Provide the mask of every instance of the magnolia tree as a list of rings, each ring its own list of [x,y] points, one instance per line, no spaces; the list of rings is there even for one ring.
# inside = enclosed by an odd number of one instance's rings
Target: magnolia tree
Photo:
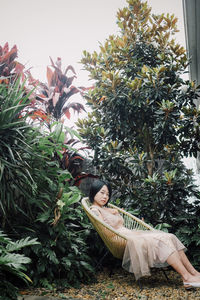
[[[186,225],[189,215],[193,216],[197,203],[189,204],[188,197],[194,195],[196,200],[199,195],[192,181],[192,171],[185,168],[181,160],[183,156],[196,156],[198,148],[200,112],[193,102],[197,97],[199,89],[194,83],[184,79],[183,73],[187,72],[188,62],[184,48],[175,42],[174,36],[177,31],[177,18],[173,15],[153,15],[146,2],[138,0],[127,0],[128,6],[119,10],[117,14],[117,23],[119,27],[119,35],[109,36],[105,43],[100,45],[99,53],[95,52],[91,54],[85,51],[83,53],[82,63],[95,83],[94,89],[89,91],[85,97],[92,110],[87,119],[78,121],[79,132],[94,153],[93,161],[98,169],[100,176],[110,180],[122,205],[136,210],[148,221],[154,225],[167,223],[173,226]]]

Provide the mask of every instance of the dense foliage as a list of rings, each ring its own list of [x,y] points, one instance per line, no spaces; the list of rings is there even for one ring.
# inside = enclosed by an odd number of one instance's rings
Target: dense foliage
[[[28,96],[23,97],[23,85],[20,89],[18,81],[10,84],[10,88],[8,88],[6,84],[1,84],[0,87],[0,149],[1,156],[0,163],[0,170],[1,188],[0,192],[1,200],[1,210],[3,214],[2,225],[5,221],[6,215],[10,211],[8,210],[14,211],[16,207],[16,198],[20,199],[22,192],[28,197],[30,191],[34,191],[33,179],[30,174],[29,159],[31,149],[32,139],[34,135],[34,129],[30,128],[25,122],[23,117],[21,116],[21,112],[26,105],[26,103]]]
[[[0,89],[0,192],[1,199],[0,206],[0,226],[12,240],[24,239],[39,240],[37,245],[30,245],[21,251],[32,260],[26,271],[33,283],[49,287],[54,281],[64,279],[65,285],[77,285],[82,281],[91,280],[90,276],[93,272],[92,261],[88,254],[88,247],[85,241],[88,234],[88,225],[83,217],[79,202],[82,195],[79,189],[73,185],[74,181],[69,169],[60,167],[60,162],[67,151],[76,152],[66,141],[66,131],[72,140],[79,135],[73,130],[64,126],[61,122],[47,118],[48,131],[43,130],[31,122],[33,114],[31,107],[34,102],[34,91],[27,87],[27,81],[22,82],[22,77],[10,67],[11,75],[7,77],[1,74]],[[4,60],[4,65],[12,62],[11,57],[13,52],[9,51],[8,47],[4,47],[4,52],[2,56]],[[6,276],[7,286],[11,284]]]
[[[175,42],[173,36],[177,30],[177,18],[173,15],[152,15],[147,3],[139,0],[127,0],[128,6],[118,11],[117,20],[120,32],[118,36],[112,35],[106,40],[104,45],[100,45],[100,52],[91,54],[84,50],[82,61],[85,68],[95,82],[94,89],[88,92],[86,99],[93,111],[88,114],[88,119],[78,121],[79,131],[81,135],[94,152],[94,164],[98,169],[101,176],[110,180],[122,205],[133,210],[153,225],[166,223],[171,226],[170,230],[175,232],[177,228],[181,238],[181,227],[186,226],[192,232],[195,228],[190,228],[189,219],[193,218],[199,208],[199,193],[193,182],[192,171],[186,169],[181,160],[183,156],[197,155],[199,135],[200,111],[196,108],[194,101],[198,96],[199,89],[194,83],[184,79],[183,75],[187,70],[188,62],[184,48]],[[195,226],[197,234],[193,238],[193,245],[198,246],[199,234],[199,222],[196,221]],[[187,201],[192,195],[194,200],[192,204]]]

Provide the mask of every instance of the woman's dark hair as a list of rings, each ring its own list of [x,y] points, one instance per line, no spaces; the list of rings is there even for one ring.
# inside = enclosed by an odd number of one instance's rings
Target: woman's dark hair
[[[101,180],[96,180],[92,183],[89,194],[89,199],[91,203],[93,203],[95,195],[99,192],[104,185],[106,185],[108,189],[109,193],[109,201],[110,199],[112,194],[112,190],[110,184],[108,182]]]

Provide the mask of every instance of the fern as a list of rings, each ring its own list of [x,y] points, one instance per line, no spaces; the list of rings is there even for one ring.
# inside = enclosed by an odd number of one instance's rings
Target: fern
[[[26,257],[22,254],[20,254],[8,253],[8,254],[0,256],[0,265],[1,267],[6,266],[13,268],[17,270],[25,269],[23,265],[31,262],[30,258]]]
[[[12,286],[12,290],[16,291],[15,292],[15,298],[11,298],[16,300],[17,296],[17,289],[13,284],[12,282],[8,282],[7,278],[9,278],[9,277],[5,275],[8,273],[12,274],[25,281],[26,282],[32,282],[30,278],[23,272],[21,271],[26,271],[26,269],[25,265],[31,262],[31,259],[27,257],[22,254],[15,253],[14,251],[17,251],[24,247],[32,245],[39,244],[36,239],[31,239],[28,237],[24,239],[13,241],[5,234],[1,231],[0,232],[0,283],[1,281],[0,288],[0,294],[5,296],[5,300],[6,299],[6,295],[10,295],[10,291],[8,290],[8,286]]]
[[[5,243],[6,244],[11,241],[11,239],[7,237],[7,235],[3,233],[4,232],[0,230],[0,246],[1,248],[1,243]]]
[[[21,249],[22,248],[32,245],[39,244],[39,243],[36,238],[32,239],[29,238],[31,237],[29,237],[13,242],[9,243],[6,247],[6,249],[8,252],[17,251]]]

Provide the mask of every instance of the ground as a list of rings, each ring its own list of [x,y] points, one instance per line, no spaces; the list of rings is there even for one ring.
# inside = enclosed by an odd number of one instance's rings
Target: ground
[[[177,273],[171,270],[167,270],[167,275],[169,278],[168,282],[160,269],[152,271],[152,276],[141,279],[142,290],[134,279],[133,275],[124,271],[123,269],[114,270],[113,274],[110,277],[109,271],[105,269],[98,273],[96,282],[89,285],[82,284],[79,289],[71,288],[64,289],[61,291],[50,291],[43,289],[35,289],[22,291],[22,294],[28,294],[40,296],[43,295],[60,299],[75,300],[83,300],[87,299],[94,300],[134,300],[138,299],[143,300],[162,300],[166,299],[181,300],[200,300],[200,289],[185,290],[180,277]]]

